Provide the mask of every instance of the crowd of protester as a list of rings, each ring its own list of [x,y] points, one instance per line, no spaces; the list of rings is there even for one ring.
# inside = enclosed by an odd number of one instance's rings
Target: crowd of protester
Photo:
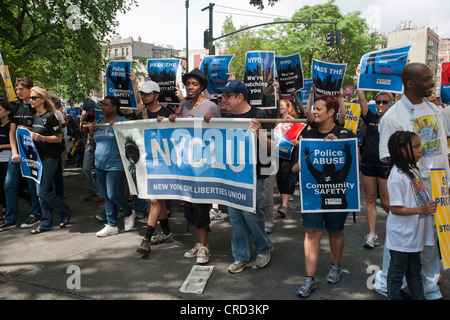
[[[32,79],[22,78],[16,80],[15,87],[19,100],[14,102],[0,101],[0,193],[1,213],[0,232],[17,225],[19,197],[25,199],[30,205],[29,218],[19,226],[30,229],[33,235],[53,230],[53,212],[59,217],[59,228],[67,228],[73,211],[64,201],[63,169],[68,163],[81,166],[86,183],[85,202],[93,201],[104,204],[104,210],[95,216],[106,224],[96,235],[100,237],[112,236],[119,232],[117,222],[119,210],[124,214],[124,231],[131,231],[137,218],[147,218],[147,231],[136,251],[149,256],[151,245],[175,241],[169,223],[171,200],[144,200],[130,194],[125,173],[113,129],[114,123],[122,121],[167,118],[174,123],[179,118],[202,118],[208,122],[213,118],[251,118],[249,129],[255,133],[258,141],[257,147],[270,154],[274,149],[274,138],[270,135],[276,124],[260,123],[261,118],[282,119],[288,117],[306,120],[307,125],[297,140],[291,142],[294,148],[291,159],[279,159],[277,172],[265,173],[257,151],[256,213],[229,207],[227,211],[232,228],[231,249],[234,262],[227,268],[230,273],[241,273],[246,267],[263,268],[269,264],[272,245],[270,239],[276,212],[281,219],[286,216],[298,179],[299,139],[317,139],[330,140],[357,137],[352,131],[345,128],[345,103],[342,91],[339,97],[316,95],[314,85],[307,103],[304,107],[295,93],[284,97],[279,93],[278,109],[274,110],[262,110],[249,105],[247,101],[248,91],[246,85],[231,75],[228,84],[220,89],[222,95],[209,100],[205,91],[208,84],[201,70],[195,69],[181,78],[186,91],[176,90],[180,104],[164,105],[159,103],[160,89],[157,83],[149,80],[137,89],[135,74],[130,74],[138,101],[137,110],[121,109],[120,100],[110,95],[97,102],[87,98],[79,111],[71,99],[65,111],[60,98],[34,85]],[[358,90],[357,97],[361,110],[360,132],[363,138],[360,147],[360,170],[366,203],[368,233],[361,243],[365,248],[374,249],[381,244],[375,229],[378,209],[388,213],[386,238],[383,256],[383,268],[377,275],[375,289],[392,299],[401,299],[402,278],[406,278],[413,299],[439,299],[439,252],[431,214],[437,210],[431,198],[430,168],[448,168],[447,147],[442,144],[441,153],[426,157],[421,154],[421,141],[410,125],[411,120],[425,116],[434,116],[437,133],[445,142],[450,133],[450,108],[441,105],[433,94],[434,83],[427,65],[413,63],[406,66],[402,78],[405,88],[404,94],[395,96],[388,92],[376,92],[373,97],[376,105],[376,111],[368,109],[367,93]],[[316,288],[316,275],[322,237],[327,230],[330,246],[330,270],[326,278],[329,284],[341,282],[342,272],[341,260],[345,245],[344,225],[349,212],[301,213],[304,231],[305,278],[295,294],[306,299]],[[211,220],[220,219],[222,213],[217,204],[199,204],[184,201],[183,206],[187,224],[195,226],[196,236],[195,245],[183,255],[201,264],[208,263],[211,257],[211,245],[208,240]],[[42,175],[40,184],[21,176],[18,143],[15,130],[22,127],[29,128],[42,162]],[[274,209],[273,193],[280,193],[281,205]],[[419,203],[414,201],[414,194],[421,194],[424,200]],[[256,256],[252,258],[252,244],[257,250]],[[416,190],[408,190],[410,185],[416,186]],[[73,143],[68,151],[67,140]]]

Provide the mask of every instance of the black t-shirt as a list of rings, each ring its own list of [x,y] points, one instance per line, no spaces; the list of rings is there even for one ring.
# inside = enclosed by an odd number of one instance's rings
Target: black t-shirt
[[[366,126],[366,134],[364,138],[364,146],[361,160],[361,164],[375,166],[382,166],[387,167],[387,164],[382,162],[379,156],[379,124],[381,117],[377,114],[373,114],[369,109],[365,116],[361,116]]]
[[[257,119],[261,119],[268,118],[266,113],[262,110],[252,106],[248,112],[241,114],[235,114],[227,113],[224,118],[234,118]],[[261,169],[264,168],[270,168],[271,163],[265,164],[261,163],[260,154],[260,145],[261,144],[257,143],[257,179],[262,179],[267,177],[269,175],[262,174]],[[268,138],[270,138],[270,132],[273,128],[272,124],[263,123],[262,126],[263,130],[267,130]]]
[[[319,139],[325,139],[328,135],[332,133],[333,134],[339,139],[348,138],[355,138],[356,136],[352,131],[341,127],[342,126],[336,125],[329,132],[325,133],[320,132],[318,126],[306,131],[304,130],[302,133],[302,137],[304,138]]]
[[[0,145],[6,144],[10,144],[9,131],[10,133],[10,122],[9,122],[4,126],[0,126]],[[2,150],[1,148],[0,151]]]
[[[61,132],[60,122],[52,112],[48,111],[41,116],[35,114],[33,118],[32,132],[40,134],[44,136],[50,136],[60,134]],[[52,158],[59,158],[61,150],[60,143],[52,143],[40,141],[34,141],[40,157],[41,159]]]
[[[10,112],[10,116],[11,122],[16,124],[16,126],[22,125],[31,128],[33,123],[33,117],[35,113],[36,115],[36,111],[33,107],[32,109],[30,104],[23,103],[22,101],[15,101],[11,103],[12,107]]]
[[[159,116],[168,117],[172,114],[173,114],[173,111],[168,108],[161,106],[161,108],[156,112],[151,112],[145,108],[144,111],[137,115],[137,119],[155,119]],[[145,118],[143,114],[147,113],[147,117]]]

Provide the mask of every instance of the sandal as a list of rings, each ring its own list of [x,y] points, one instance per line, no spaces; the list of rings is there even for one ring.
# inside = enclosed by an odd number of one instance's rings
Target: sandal
[[[63,219],[61,221],[59,225],[60,228],[64,228],[69,224],[72,213],[70,215]]]
[[[49,231],[51,230],[43,229],[36,228],[36,229],[31,230],[31,234],[35,235],[38,234]]]

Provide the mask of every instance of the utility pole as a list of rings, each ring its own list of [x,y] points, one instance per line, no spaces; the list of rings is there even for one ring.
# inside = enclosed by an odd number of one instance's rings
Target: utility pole
[[[186,0],[185,2],[186,14],[186,73],[189,73],[189,40],[188,42],[189,36],[188,19],[189,1],[190,0]]]
[[[204,45],[205,49],[209,49],[209,55],[215,55],[215,47],[213,43],[213,8],[215,5],[214,3],[210,3],[208,7],[203,8],[202,11],[209,10],[209,29],[204,32],[204,37],[205,37],[204,41]]]

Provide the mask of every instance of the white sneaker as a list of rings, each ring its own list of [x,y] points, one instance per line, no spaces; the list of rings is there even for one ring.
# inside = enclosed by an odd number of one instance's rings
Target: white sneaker
[[[189,258],[197,257],[197,254],[201,246],[201,244],[200,243],[196,243],[195,246],[184,254],[184,257]]]
[[[135,210],[132,210],[132,212],[130,216],[124,218],[124,229],[125,231],[129,231],[134,227],[136,215]]]
[[[99,237],[106,237],[106,236],[118,234],[118,228],[117,226],[115,227],[105,224],[105,227],[95,234]]]
[[[197,256],[196,263],[201,264],[205,264],[209,262],[210,257],[210,253],[209,246],[201,246],[199,250],[198,251]]]

